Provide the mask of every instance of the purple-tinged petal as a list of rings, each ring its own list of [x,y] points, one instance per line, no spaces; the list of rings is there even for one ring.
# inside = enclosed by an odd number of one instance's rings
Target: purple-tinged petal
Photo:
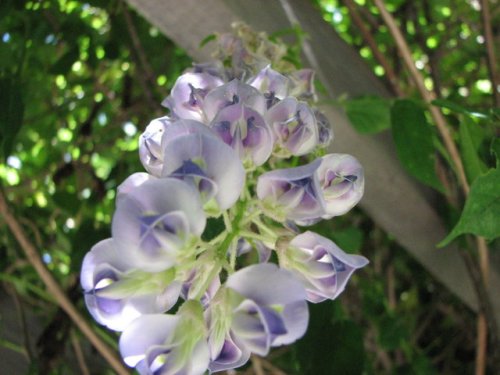
[[[240,343],[236,344],[235,340],[229,335],[225,339],[223,343],[222,347],[213,358],[209,366],[209,370],[212,372],[217,372],[237,368],[245,364],[249,360],[250,356],[250,352],[245,346]]]
[[[286,219],[300,221],[315,219],[324,215],[324,204],[316,171],[322,161],[318,159],[306,165],[294,168],[275,170],[263,174],[258,178],[257,187],[257,195],[262,202],[263,208],[267,214],[279,221],[283,221]]]
[[[272,69],[269,64],[255,76],[250,78],[247,83],[256,88],[265,96],[267,103],[267,108],[269,108],[278,101],[284,99],[288,94],[290,81],[287,77]]]
[[[81,284],[85,292],[85,301],[88,309],[96,321],[114,330],[121,331],[133,320],[139,316],[144,314],[165,312],[173,306],[177,300],[180,292],[180,283],[171,281],[173,274],[147,274],[143,272],[134,270],[128,256],[117,249],[113,240],[109,239],[100,242],[94,246],[84,259],[81,274]]]
[[[255,166],[260,166],[268,159],[271,154],[273,148],[274,142],[272,131],[263,118],[258,112],[240,103],[237,103],[226,107],[220,110],[217,115],[211,123],[210,126],[220,137],[223,141],[234,149],[242,161],[250,161]]]
[[[314,71],[310,69],[302,69],[289,74],[289,77],[292,83],[291,82],[290,96],[294,96],[304,100],[316,100],[316,96],[314,86]]]
[[[128,366],[132,367],[136,367],[138,363],[146,358],[147,351],[155,347],[159,346],[168,348],[167,343],[168,337],[172,335],[181,318],[173,315],[160,315],[154,314],[152,315],[146,315],[139,318],[132,322],[122,334],[120,338],[119,345],[121,355]]]
[[[244,300],[237,308],[234,312],[231,328],[233,333],[238,339],[243,347],[254,353],[264,356],[268,354],[271,343],[271,333],[270,333],[260,308],[254,301],[248,300]]]
[[[193,64],[193,66],[190,70],[190,72],[195,73],[205,73],[218,78],[223,81],[227,81],[227,73],[225,68],[222,63],[223,62],[217,61],[210,62],[198,63]]]
[[[363,195],[364,191],[364,174],[363,169],[357,159],[350,155],[346,154],[328,154],[321,159],[322,161],[316,173],[318,177],[322,193],[325,203],[325,213],[324,218],[328,218],[341,215],[347,212],[359,202]]]
[[[334,137],[333,130],[330,123],[328,119],[322,112],[318,110],[314,110],[314,114],[318,125],[319,145],[321,147],[326,147],[333,141]]]
[[[246,298],[254,301],[260,305],[267,305],[288,304],[305,299],[305,291],[302,285],[291,272],[278,268],[276,265],[269,263],[259,264],[246,267],[231,275],[226,282],[226,287],[235,291]]]
[[[270,108],[265,117],[266,121],[272,128],[277,139],[277,144],[282,148],[277,150],[277,155],[285,154],[284,156],[292,155],[299,156],[304,155],[312,151],[318,145],[319,141],[318,126],[312,109],[305,103],[297,101],[294,97],[288,97]]]
[[[281,313],[284,325],[286,328],[287,332],[281,335],[276,336],[271,343],[273,347],[293,343],[304,335],[307,329],[309,319],[309,315],[307,303],[305,300],[301,300],[288,304]]]
[[[313,232],[308,231],[297,236],[291,241],[287,249],[283,250],[280,254],[280,265],[285,268],[290,270],[296,274],[300,279],[305,287],[308,295],[308,300],[315,303],[320,302],[326,299],[335,299],[344,290],[347,283],[352,274],[355,270],[363,267],[368,264],[368,260],[363,256],[348,254],[344,252],[334,243],[328,239]]]
[[[202,135],[207,137],[211,137],[215,139],[219,139],[218,135],[206,125],[198,121],[186,119],[181,119],[176,121],[170,126],[165,130],[164,135],[161,146],[163,151],[171,142],[175,142],[176,138],[180,136],[195,134]]]
[[[176,315],[145,315],[135,320],[122,334],[119,344],[121,353],[126,363],[132,367],[136,367],[140,374],[191,375],[203,375],[207,369],[210,360],[208,346],[206,340],[206,331],[203,322],[201,305],[195,301],[190,301],[183,304]]]
[[[128,177],[118,186],[117,191],[117,195],[116,199],[117,201],[124,198],[128,194],[136,188],[141,185],[145,182],[150,180],[154,180],[157,178],[150,174],[143,172],[138,172],[133,174]]]
[[[139,139],[139,153],[140,159],[145,169],[150,173],[157,177],[160,175],[163,164],[162,138],[166,129],[172,124],[172,120],[166,116],[152,120]]]
[[[178,253],[192,236],[200,236],[204,229],[206,220],[201,204],[198,192],[182,181],[170,178],[164,178],[145,182],[117,202],[117,207],[112,222],[112,231],[117,247],[126,250],[128,255],[133,257],[137,267],[148,271],[155,272],[169,268],[175,264]]]
[[[188,273],[187,279],[183,282],[181,295],[185,300],[194,299],[199,299],[203,307],[207,307],[221,285],[218,271],[220,268],[212,261],[205,258],[198,258],[199,264]],[[202,294],[201,298],[198,297]]]
[[[200,133],[175,137],[175,141],[167,144],[164,152],[165,160],[162,176],[168,177],[175,173],[177,178],[181,178],[179,174],[184,166],[188,163],[193,174],[187,175],[187,181],[196,187],[202,194],[202,199],[206,202],[213,197],[222,211],[230,207],[239,199],[245,180],[245,172],[241,162],[234,150],[219,139]],[[197,175],[194,174],[194,166],[198,166]]]
[[[173,117],[178,118],[195,120],[204,122],[205,118],[202,108],[204,98],[209,91],[224,83],[221,79],[207,73],[195,73],[187,72],[179,77],[172,88],[170,95],[162,104],[169,108]]]
[[[208,121],[212,121],[222,109],[228,106],[239,103],[251,108],[262,115],[267,110],[266,100],[262,94],[255,88],[236,79],[228,83],[216,88],[207,94],[203,103],[203,109]]]

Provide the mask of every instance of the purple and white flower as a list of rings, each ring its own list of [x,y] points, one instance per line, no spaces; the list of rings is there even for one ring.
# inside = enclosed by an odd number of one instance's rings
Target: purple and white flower
[[[359,255],[347,254],[342,250],[332,241],[311,231],[308,231],[293,238],[286,248],[279,250],[280,254],[279,258],[281,267],[291,270],[301,281],[306,289],[308,301],[316,303],[321,302],[327,299],[336,299],[340,293],[344,290],[349,279],[355,270],[363,267],[368,264],[368,260],[364,257]]]
[[[206,73],[197,73],[187,72],[180,76],[175,83],[169,96],[164,100],[162,104],[171,110],[172,117],[179,119],[190,119],[204,122],[206,118],[202,108],[205,97],[208,92],[224,83],[221,79],[213,75]]]
[[[303,221],[320,218],[324,213],[324,204],[319,182],[318,177],[316,172],[322,160],[318,159],[313,162],[306,165],[294,168],[274,170],[261,175],[258,179],[256,191],[258,197],[261,201],[264,212],[275,219],[282,222],[286,220]]]
[[[262,93],[263,93],[267,103],[267,108],[269,108],[279,101],[284,99],[288,95],[290,82],[288,78],[274,70],[268,65],[257,74],[249,79],[247,83],[256,88]]]
[[[175,265],[179,256],[194,249],[185,248],[192,242],[192,238],[200,236],[205,227],[206,218],[201,203],[198,192],[185,182],[171,178],[163,178],[147,181],[131,191],[124,198],[117,201],[117,208],[112,220],[112,234],[118,248],[126,249],[128,256],[132,257],[137,267],[152,272],[162,271]]]
[[[162,173],[162,177],[173,177],[183,180],[198,190],[205,205],[210,204],[213,197],[216,206],[214,211],[224,210],[230,207],[236,202],[240,195],[245,182],[245,172],[242,164],[238,156],[232,148],[224,143],[215,133],[201,123],[189,123],[183,122],[182,128],[178,128],[176,123],[171,127],[172,131],[188,131],[188,134],[179,135],[171,137],[165,137],[164,150],[165,161]]]
[[[169,270],[161,273],[148,273],[134,268],[133,263],[124,251],[119,251],[113,239],[108,239],[98,242],[85,257],[82,266],[80,281],[85,293],[85,302],[89,311],[96,321],[113,330],[122,331],[135,319],[143,314],[162,313],[170,309],[176,302],[180,294],[181,284],[173,280],[176,273]]]
[[[121,335],[119,343],[120,352],[126,364],[131,367],[135,367],[139,374],[144,375],[160,374],[165,375],[201,375],[205,373],[210,361],[202,310],[199,302],[191,300],[184,303],[179,310],[176,315],[161,315],[157,314],[145,315],[133,321]]]
[[[364,191],[364,175],[362,166],[353,156],[346,154],[328,154],[323,157],[317,171],[317,174],[325,204],[325,215],[322,217],[326,219],[344,214],[357,204],[362,198]]]
[[[287,156],[292,155],[299,156],[307,154],[316,148],[319,142],[318,126],[313,111],[306,103],[297,101],[295,97],[287,97],[269,109],[265,116],[266,120],[273,130],[277,141],[278,151],[275,153],[279,156]]]
[[[224,288],[215,297],[205,314],[209,329],[209,345],[211,357],[210,371],[218,371],[238,367],[248,360],[250,353],[255,353],[262,356],[267,355],[271,347],[292,343],[303,336],[306,330],[309,317],[304,287],[290,272],[280,269],[275,264],[259,264],[246,267],[229,276]]]
[[[239,103],[228,106],[220,110],[209,126],[220,136],[223,141],[234,149],[242,161],[253,166],[259,166],[266,162],[270,155],[273,149],[274,141],[273,135],[271,130],[260,113],[251,108]]]
[[[240,103],[252,109],[262,115],[264,114],[267,108],[266,104],[266,100],[263,94],[254,87],[240,81],[240,80],[235,79],[214,89],[207,94],[203,103],[203,109],[208,121],[212,121],[221,110],[226,107],[231,105]]]

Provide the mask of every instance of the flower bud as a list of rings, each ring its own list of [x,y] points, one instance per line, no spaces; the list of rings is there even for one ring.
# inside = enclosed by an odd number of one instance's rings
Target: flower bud
[[[166,116],[151,121],[139,139],[139,157],[144,167],[148,172],[157,177],[160,175],[163,165],[163,161],[162,138],[166,129],[172,124],[172,120]]]
[[[265,117],[266,120],[273,130],[276,138],[278,149],[276,155],[287,157],[291,155],[299,156],[304,155],[310,152],[317,146],[319,141],[318,126],[313,112],[307,104],[299,101],[292,97],[288,97],[270,108]]]
[[[220,137],[223,141],[234,149],[242,161],[254,166],[259,166],[266,162],[272,151],[274,142],[272,131],[259,113],[251,108],[238,103],[226,107],[219,111],[210,126]]]
[[[267,108],[269,108],[280,100],[284,99],[288,95],[288,91],[290,82],[288,78],[274,70],[268,65],[255,76],[250,78],[247,83],[256,88],[262,93],[263,93],[267,103]]]
[[[172,88],[171,93],[163,102],[162,104],[171,110],[172,117],[176,118],[197,120],[197,121],[205,122],[205,116],[202,109],[204,99],[209,91],[223,84],[223,80],[207,73],[195,73],[187,72],[179,77]]]
[[[224,210],[232,206],[240,196],[245,180],[245,172],[238,156],[232,148],[227,145],[212,131],[202,124],[195,125],[191,124],[193,130],[197,127],[202,129],[187,134],[165,139],[164,152],[165,159],[162,177],[174,177],[185,181],[198,190],[205,206],[214,198],[218,210]]]
[[[335,299],[344,290],[349,279],[354,271],[368,264],[368,260],[364,256],[347,254],[343,251],[334,243],[328,239],[310,231],[308,231],[293,238],[286,248],[280,250],[280,266],[294,272],[306,288],[308,301],[316,303],[324,301],[326,299]]]
[[[282,222],[286,220],[303,221],[312,219],[316,219],[324,215],[324,204],[318,178],[316,172],[322,160],[318,159],[313,162],[306,165],[294,168],[274,170],[263,174],[259,176],[256,189],[257,195],[261,201],[264,212],[278,221]]]
[[[327,219],[332,217],[341,215],[347,212],[359,202],[363,195],[364,191],[364,176],[363,169],[357,159],[350,155],[346,154],[328,154],[323,157],[316,173],[318,177],[321,188],[323,198],[325,202],[325,214],[323,218]]]
[[[227,106],[240,103],[252,109],[262,115],[266,110],[266,101],[262,93],[261,93],[255,88],[236,79],[235,79],[230,82],[216,88],[208,93],[203,103],[203,109],[206,115],[207,121],[212,121],[220,111]]]

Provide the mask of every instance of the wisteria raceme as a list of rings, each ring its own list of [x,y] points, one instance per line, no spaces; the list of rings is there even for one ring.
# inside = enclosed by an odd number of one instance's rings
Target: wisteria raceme
[[[235,25],[235,33],[219,35],[216,53],[220,60],[194,65],[177,79],[169,95],[163,102],[169,113],[150,122],[139,139],[139,158],[146,171],[133,173],[118,186],[115,211],[111,223],[112,237],[95,244],[84,259],[80,276],[87,308],[96,321],[115,331],[122,331],[119,346],[124,362],[142,374],[196,375],[233,369],[245,364],[253,353],[264,357],[274,347],[293,343],[305,334],[309,318],[307,303],[337,298],[355,271],[369,263],[363,256],[345,253],[332,241],[311,231],[301,232],[300,227],[345,214],[361,200],[364,190],[363,168],[353,156],[336,153],[325,154],[325,149],[333,139],[333,132],[325,115],[315,107],[314,72],[308,69],[297,70],[285,60],[286,46],[272,42],[243,25]]]

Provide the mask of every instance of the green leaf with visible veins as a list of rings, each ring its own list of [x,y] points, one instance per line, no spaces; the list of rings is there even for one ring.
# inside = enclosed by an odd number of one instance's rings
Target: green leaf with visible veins
[[[396,147],[399,160],[407,171],[416,178],[423,183],[434,188],[439,191],[443,192],[444,190],[435,173],[436,153],[433,141],[433,130],[427,121],[424,111],[421,107],[411,100],[397,100],[394,104],[391,111],[392,134]]]
[[[442,247],[447,245],[454,239],[462,234],[469,233],[481,236],[488,240],[492,240],[500,236],[500,169],[492,169],[487,173],[477,178],[471,186],[471,190],[459,220],[449,235],[442,241],[437,246]]]
[[[371,96],[365,96],[348,100],[344,103],[346,113],[353,127],[360,133],[371,134],[376,133],[389,128],[391,124],[390,119],[390,101],[381,97]]]

